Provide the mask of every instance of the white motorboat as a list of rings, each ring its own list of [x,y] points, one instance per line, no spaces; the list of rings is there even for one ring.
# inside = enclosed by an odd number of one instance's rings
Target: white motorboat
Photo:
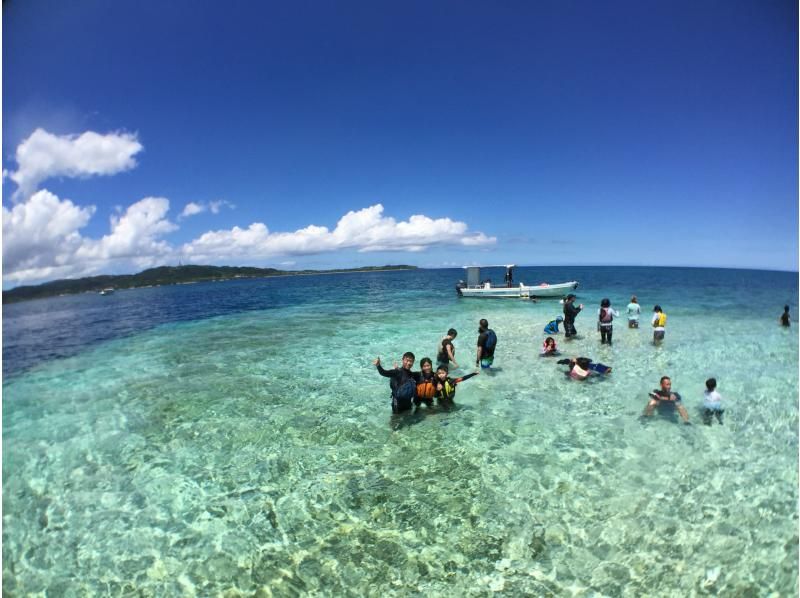
[[[522,283],[515,285],[513,281],[513,270],[515,264],[498,266],[465,266],[467,273],[467,281],[459,281],[456,287],[457,293],[462,297],[505,298],[531,299],[542,298],[562,298],[570,292],[578,287],[578,282],[574,281],[552,284],[545,282],[535,285],[526,285]],[[501,284],[494,285],[490,279],[481,280],[481,268],[501,268],[506,270],[502,286]]]
[[[101,295],[109,295],[114,293],[116,289],[112,288],[104,288],[106,289],[102,289],[99,293]]]

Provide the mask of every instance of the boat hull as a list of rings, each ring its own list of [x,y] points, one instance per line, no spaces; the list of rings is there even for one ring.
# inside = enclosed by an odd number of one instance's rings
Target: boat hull
[[[474,298],[520,298],[524,299],[535,298],[561,298],[573,290],[577,288],[578,284],[575,280],[570,282],[548,285],[540,285],[532,286],[520,285],[512,287],[465,287],[457,289],[460,296]]]

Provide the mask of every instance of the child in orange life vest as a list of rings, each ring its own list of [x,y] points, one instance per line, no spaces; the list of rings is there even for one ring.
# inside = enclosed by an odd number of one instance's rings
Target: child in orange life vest
[[[448,377],[448,368],[444,366],[440,366],[437,370],[436,375],[436,396],[438,404],[452,404],[456,391],[456,386],[461,382],[477,375],[479,372],[471,373],[455,379]]]
[[[421,369],[417,383],[416,394],[414,401],[415,406],[419,407],[423,402],[429,407],[433,406],[433,401],[436,391],[436,381],[432,366],[432,360],[425,356],[420,362]]]

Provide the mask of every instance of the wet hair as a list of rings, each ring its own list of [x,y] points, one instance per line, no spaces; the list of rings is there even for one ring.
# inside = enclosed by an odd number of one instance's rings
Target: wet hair
[[[661,312],[662,310],[661,306],[659,305],[655,305],[653,311],[656,312]]]
[[[456,337],[457,335],[457,331],[453,328],[452,328],[448,330],[447,335],[452,337]]]
[[[580,357],[575,360],[576,364],[583,369],[586,370],[588,369],[591,362],[591,360],[587,358],[583,357]]]
[[[483,329],[488,329],[489,325],[487,320],[485,319],[481,319],[479,322],[479,327]]]
[[[789,305],[785,305],[784,307],[784,311],[787,312],[789,312]]]
[[[610,307],[610,301],[608,298],[604,298],[601,302],[601,307],[606,308]]]
[[[705,383],[707,390],[712,391],[716,388],[717,382],[715,378],[709,378]]]
[[[446,373],[449,373],[449,368],[445,365],[441,365],[437,368],[437,372],[442,371]]]
[[[670,380],[672,379],[668,376],[662,376],[660,380],[660,383],[662,383],[666,380]]]
[[[551,343],[555,344],[555,340],[550,336],[548,336],[545,340],[545,344],[549,344]]]
[[[565,299],[565,301],[568,301],[573,300],[577,297],[573,294],[568,294]]]
[[[631,303],[638,303],[637,297],[635,295],[631,297]]]
[[[411,352],[407,352],[402,355],[403,359],[407,358],[408,357],[414,360],[416,359],[414,354]]]
[[[430,358],[426,357],[425,357],[420,360],[420,366],[424,366],[426,363],[432,365],[432,361]]]

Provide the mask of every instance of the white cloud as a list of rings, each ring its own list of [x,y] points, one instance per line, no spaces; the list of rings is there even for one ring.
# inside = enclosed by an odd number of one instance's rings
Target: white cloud
[[[178,218],[182,219],[208,211],[215,215],[219,213],[223,207],[234,208],[234,204],[226,200],[214,200],[216,201],[204,202],[189,202],[184,208],[184,209]]]
[[[35,192],[41,182],[54,176],[84,177],[115,174],[135,167],[136,163],[133,156],[143,149],[135,135],[123,133],[111,133],[104,135],[89,131],[78,136],[72,135],[60,136],[54,135],[42,129],[37,129],[18,146],[16,152],[17,169],[8,176],[19,186],[11,198],[15,201],[27,198]]]
[[[41,190],[26,201],[15,206],[10,210],[3,206],[3,281],[20,283],[64,277],[84,276],[106,271],[116,262],[128,263],[132,267],[142,268],[161,263],[173,254],[172,246],[159,238],[177,228],[166,217],[170,202],[163,198],[145,198],[128,207],[125,212],[111,218],[110,233],[99,239],[93,239],[82,236],[79,231],[86,226],[95,211],[95,206],[79,207],[67,199],[62,200],[48,190]]]
[[[3,206],[3,257],[4,273],[45,268],[62,267],[70,261],[69,257],[77,251],[83,241],[78,231],[85,227],[95,210],[94,205],[83,208],[77,206],[68,199],[62,200],[45,189],[36,193],[27,202],[16,205],[10,210]]]
[[[421,251],[431,246],[444,245],[480,246],[496,243],[496,238],[480,233],[469,233],[466,224],[446,218],[432,219],[423,215],[412,215],[408,221],[397,222],[394,218],[383,216],[383,205],[377,204],[368,208],[349,212],[340,219],[333,231],[323,226],[311,225],[291,233],[270,231],[263,223],[254,223],[244,229],[238,227],[228,230],[210,231],[182,247],[182,254],[193,261],[243,257],[266,257],[280,255],[305,255],[345,249],[354,249],[360,251]]]
[[[201,204],[193,202],[189,202],[179,216],[179,218],[184,218],[192,216],[201,213],[205,211],[205,206]]]
[[[169,201],[165,198],[147,197],[129,206],[125,213],[111,218],[111,232],[98,240],[86,239],[75,253],[76,260],[107,260],[123,258],[136,259],[138,263],[151,263],[170,254],[172,250],[168,243],[157,238],[177,229],[178,227],[165,218],[169,208]]]

